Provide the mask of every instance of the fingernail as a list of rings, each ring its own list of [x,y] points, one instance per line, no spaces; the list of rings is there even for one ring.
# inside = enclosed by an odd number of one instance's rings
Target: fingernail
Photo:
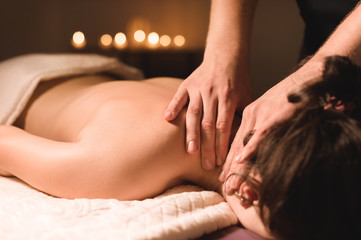
[[[216,164],[217,162],[217,166],[218,166],[222,165],[223,161],[224,160],[220,157],[217,157]]]
[[[218,180],[219,178],[219,181],[223,182],[225,179],[225,171],[222,171],[220,174]]]
[[[197,151],[198,148],[196,142],[193,140],[192,140],[188,142],[187,150],[189,153],[193,153]]]
[[[207,170],[211,170],[213,167],[212,161],[208,159],[206,159],[205,162],[205,169]]]
[[[241,154],[236,156],[235,160],[237,163],[241,163],[243,160],[243,153]]]
[[[225,184],[225,189],[227,194],[229,194],[231,192],[232,188],[230,185],[229,179],[228,179]]]
[[[167,119],[172,119],[173,115],[174,114],[170,111],[166,111],[164,115],[164,118]]]

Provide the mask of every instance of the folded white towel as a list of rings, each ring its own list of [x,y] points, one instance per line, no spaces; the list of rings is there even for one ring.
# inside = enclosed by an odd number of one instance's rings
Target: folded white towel
[[[122,79],[139,79],[143,78],[142,72],[137,69],[120,62],[116,59],[94,54],[30,54],[12,58],[0,63],[0,124],[11,125],[16,119],[22,111],[40,81],[46,81],[57,78],[79,75],[107,72],[115,75]]]

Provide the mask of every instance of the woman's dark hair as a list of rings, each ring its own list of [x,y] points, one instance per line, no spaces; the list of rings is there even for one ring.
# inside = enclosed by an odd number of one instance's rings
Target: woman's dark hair
[[[333,56],[326,59],[322,80],[305,88],[300,92],[289,96],[289,102],[301,102],[302,106],[294,114],[292,118],[276,125],[269,131],[257,150],[255,163],[262,178],[262,185],[259,191],[261,218],[275,236],[281,239],[361,239],[361,98],[361,69],[355,65],[347,57]]]

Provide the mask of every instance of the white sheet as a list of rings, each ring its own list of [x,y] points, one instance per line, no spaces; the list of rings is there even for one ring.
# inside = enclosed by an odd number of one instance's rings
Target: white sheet
[[[40,192],[30,187],[16,178],[10,178],[0,177],[0,239],[24,240],[33,239],[41,240],[70,239],[74,240],[83,239],[118,239],[123,240],[132,239],[169,239],[176,240],[197,238],[205,234],[237,223],[236,217],[228,205],[218,193],[210,191],[205,191],[195,186],[182,186],[176,187],[155,198],[141,201],[120,201],[113,199],[78,199],[72,200],[55,198]]]

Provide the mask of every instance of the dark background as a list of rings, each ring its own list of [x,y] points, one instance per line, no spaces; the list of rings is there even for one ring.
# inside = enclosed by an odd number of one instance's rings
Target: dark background
[[[75,52],[97,53],[117,57],[127,63],[142,69],[146,77],[161,76],[168,76],[185,78],[201,63],[207,32],[209,16],[210,0],[0,0],[0,61],[19,55],[29,53],[52,53]],[[263,92],[289,74],[296,63],[303,35],[303,25],[295,1],[285,0],[259,0],[252,39],[251,74],[256,96],[260,96]],[[113,48],[105,50],[98,46],[98,40],[102,34],[107,33],[113,36],[118,32],[123,32],[130,36],[134,29],[134,22],[137,18],[146,23],[144,30],[148,33],[154,31],[160,34],[167,34],[172,37],[179,34],[184,35],[187,44],[180,48],[173,47],[153,49],[128,47],[122,50]],[[85,33],[87,40],[87,46],[81,50],[74,49],[71,44],[71,39],[74,32],[79,30]]]

